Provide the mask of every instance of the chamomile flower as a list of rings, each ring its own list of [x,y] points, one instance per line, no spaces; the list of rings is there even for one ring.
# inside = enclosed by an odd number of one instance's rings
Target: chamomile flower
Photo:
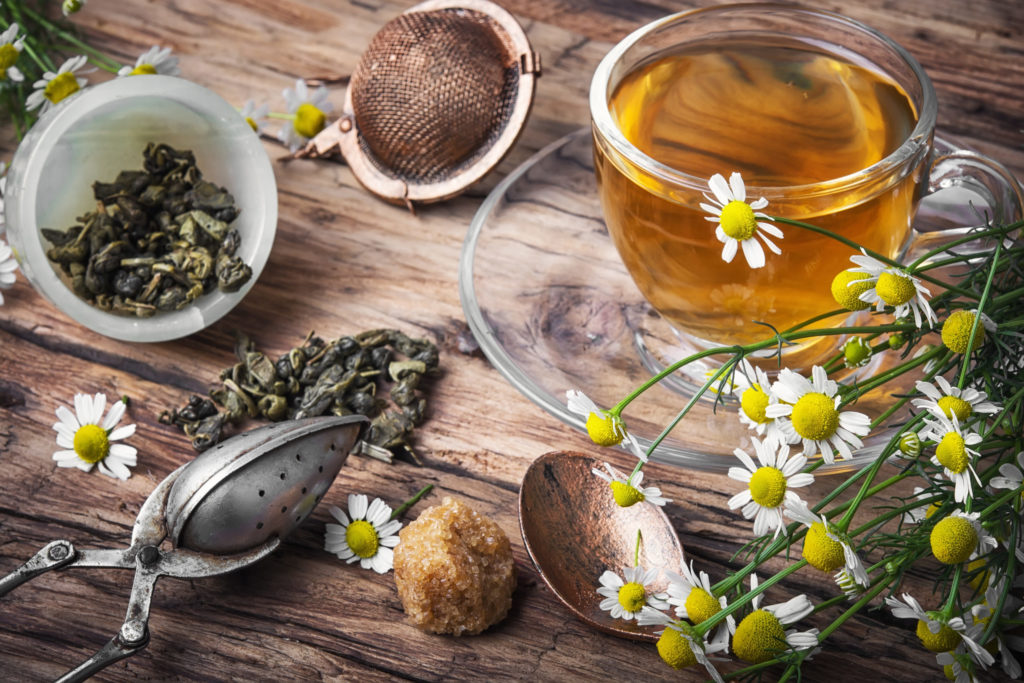
[[[0,162],[0,237],[6,234],[6,226],[4,213],[4,196],[6,192],[6,179],[7,164],[4,162]]]
[[[786,438],[775,418],[768,417],[766,413],[767,406],[778,403],[778,399],[771,390],[772,383],[763,369],[754,367],[748,360],[742,359],[739,369],[734,376],[740,403],[739,418],[741,422],[763,439],[765,443],[779,444],[785,442]]]
[[[941,330],[941,336],[943,344],[954,353],[963,354],[967,352],[972,329],[974,328],[977,311],[961,310],[953,311],[943,323]],[[986,337],[986,333],[994,333],[998,330],[996,323],[988,316],[982,313],[981,322],[976,331],[973,344],[969,350],[973,351],[982,345]]]
[[[755,596],[752,601],[753,611],[742,620],[736,628],[732,643],[733,652],[743,661],[753,664],[761,663],[777,656],[788,647],[794,650],[812,649],[818,645],[818,629],[812,629],[799,633],[795,629],[787,631],[784,626],[792,624],[813,612],[813,605],[805,595],[800,595],[786,602],[761,608],[763,593]],[[756,574],[751,574],[751,590],[755,590],[758,584]]]
[[[382,500],[376,497],[370,504],[365,494],[350,494],[348,498],[348,514],[335,506],[329,507],[329,512],[341,525],[327,523],[324,546],[325,550],[350,564],[358,561],[363,569],[372,569],[382,575],[392,569],[394,562],[393,549],[399,542],[398,532],[402,525],[399,521],[391,519],[392,509]]]
[[[669,581],[667,602],[675,607],[676,616],[688,620],[695,625],[702,623],[728,606],[725,596],[714,598],[708,574],[703,571],[696,573],[691,560],[689,566],[682,564],[682,574],[666,571]],[[727,650],[730,635],[735,632],[735,618],[729,614],[725,620],[718,625],[710,639],[711,643],[722,643]]]
[[[975,414],[991,414],[999,412],[1000,408],[995,404],[986,400],[987,393],[971,388],[962,389],[952,386],[943,376],[937,376],[934,384],[924,381],[917,381],[915,387],[927,398],[915,399],[911,402],[915,407],[927,410],[936,416],[950,418],[955,416],[960,423],[964,423]]]
[[[870,418],[862,413],[850,411],[839,411],[838,383],[828,379],[826,371],[821,366],[813,366],[811,381],[785,367],[780,371],[779,378],[771,387],[780,402],[766,407],[766,415],[773,418],[789,418],[780,425],[789,443],[802,442],[804,456],[821,453],[822,459],[829,464],[834,462],[836,451],[845,459],[853,457],[851,447],[860,448],[864,445],[859,437],[868,435],[870,428]]]
[[[13,82],[21,82],[25,79],[21,71],[17,68],[16,63],[24,46],[24,36],[19,34],[19,25],[13,21],[6,30],[0,34],[0,81],[5,80]]]
[[[1016,455],[1017,466],[1010,463],[1004,463],[999,468],[1000,476],[995,477],[990,480],[990,484],[993,488],[1000,489],[1019,489],[1024,481],[1024,450]]]
[[[843,347],[845,367],[849,369],[862,367],[870,362],[873,352],[870,344],[860,337],[853,337],[845,343]]]
[[[656,593],[649,587],[657,579],[659,572],[658,568],[646,569],[638,566],[624,569],[623,577],[607,569],[599,578],[600,586],[596,592],[604,598],[599,604],[601,609],[610,612],[612,618],[627,620],[637,619],[645,605],[658,610],[667,609],[670,605],[666,602],[667,594],[663,592]]]
[[[925,323],[937,322],[937,318],[928,301],[929,291],[920,284],[920,280],[902,269],[886,265],[869,255],[862,249],[861,255],[852,256],[851,260],[860,267],[849,269],[850,272],[867,274],[873,286],[859,294],[860,300],[875,306],[877,311],[881,311],[887,306],[893,307],[895,317],[900,318],[912,312],[917,328],[923,327],[922,317]]]
[[[970,631],[964,619],[960,617],[948,618],[939,612],[932,611],[926,612],[916,600],[909,593],[902,593],[903,602],[891,596],[884,598],[894,617],[917,619],[916,633],[925,649],[937,653],[950,651],[962,646],[973,651],[985,652],[990,662],[995,660],[981,648],[975,640],[977,636],[974,631]]]
[[[869,587],[869,577],[860,559],[853,548],[851,539],[827,520],[823,515],[816,517],[802,500],[787,504],[785,511],[786,515],[806,526],[808,530],[804,539],[803,556],[810,565],[822,571],[831,573],[842,567],[860,586]]]
[[[930,439],[936,443],[935,455],[930,459],[934,465],[941,466],[946,477],[954,483],[954,501],[960,504],[973,495],[972,475],[980,487],[981,483],[972,465],[973,460],[980,454],[970,447],[982,443],[982,437],[976,433],[962,430],[955,415],[950,419],[937,415],[935,421],[925,419],[925,426],[920,435],[922,439]]]
[[[264,133],[268,122],[269,106],[266,102],[257,106],[254,100],[249,99],[240,110],[240,114],[245,120],[252,130],[258,134]]]
[[[127,438],[135,434],[136,424],[116,427],[125,412],[125,402],[119,399],[113,403],[104,418],[107,397],[100,392],[92,396],[77,393],[74,398],[75,412],[62,405],[55,410],[58,421],[52,427],[57,433],[56,442],[63,450],[56,451],[52,457],[59,467],[76,467],[87,472],[95,466],[105,475],[123,480],[128,479],[131,475],[129,468],[136,465],[137,448],[120,443],[113,443]]]
[[[834,576],[834,580],[839,588],[842,590],[848,601],[854,602],[862,597],[865,591],[853,575],[844,567],[837,572]]]
[[[639,502],[646,502],[658,506],[664,506],[670,500],[663,497],[659,487],[643,487],[642,484],[644,475],[642,469],[626,477],[606,463],[601,463],[606,471],[602,471],[596,468],[592,469],[592,473],[608,482],[616,502],[621,507],[629,507]]]
[[[140,75],[162,75],[177,76],[181,74],[178,64],[178,57],[172,54],[171,48],[161,48],[157,46],[153,46],[138,57],[134,66],[124,66],[117,73],[117,77]]]
[[[860,295],[872,288],[872,281],[868,274],[849,270],[842,270],[834,277],[830,287],[834,300],[847,311],[858,311],[868,309],[871,304],[860,299]]]
[[[727,182],[721,174],[712,175],[708,183],[712,195],[703,193],[709,203],[701,203],[700,207],[711,215],[704,218],[710,222],[717,223],[716,238],[724,244],[721,256],[727,264],[732,261],[740,247],[750,268],[762,268],[765,264],[765,255],[758,238],[774,253],[781,254],[781,250],[766,235],[782,240],[783,234],[780,229],[768,222],[769,216],[759,211],[768,205],[768,201],[762,197],[750,203],[746,202],[746,188],[740,174],[733,172]]]
[[[965,654],[956,654],[953,652],[944,652],[936,655],[936,663],[943,668],[943,672],[946,678],[956,683],[980,683],[974,673],[970,657]]]
[[[785,526],[782,513],[785,503],[799,503],[800,499],[791,489],[810,485],[814,480],[813,474],[800,472],[808,460],[802,455],[789,457],[789,446],[785,444],[769,444],[752,438],[759,464],[758,467],[746,452],[738,448],[733,452],[745,468],[731,467],[728,472],[729,478],[746,483],[748,488],[733,496],[728,502],[729,509],[741,508],[743,518],[754,519],[753,531],[757,537],[774,530],[777,537]]]
[[[634,453],[643,461],[647,462],[647,457],[635,439],[628,433],[620,416],[614,415],[609,411],[600,409],[593,401],[582,392],[577,390],[568,390],[566,394],[568,411],[585,418],[585,426],[589,436],[595,444],[606,447],[620,444],[625,439]]]
[[[723,683],[723,679],[706,655],[715,653],[727,649],[727,643],[708,643],[695,633],[691,624],[685,621],[672,619],[667,615],[650,607],[644,607],[637,621],[642,625],[664,625],[664,629],[660,634],[656,646],[663,661],[673,668],[679,670],[698,664],[703,665],[712,679],[718,683]]]
[[[0,239],[0,290],[12,287],[16,279],[15,273],[17,269],[17,263],[13,257],[13,252],[10,246]],[[0,306],[4,305],[4,299],[2,293],[0,293]]]
[[[87,62],[87,56],[81,55],[67,59],[56,73],[49,71],[44,72],[42,79],[36,81],[33,86],[35,90],[26,98],[26,109],[30,111],[38,108],[40,115],[48,111],[51,107],[77,92],[87,84],[87,79],[75,75]]]
[[[935,502],[931,502],[926,508],[923,504],[904,513],[902,519],[903,523],[918,524],[925,520],[930,518],[933,514],[939,510],[939,504]],[[915,500],[921,501],[933,498],[936,492],[926,490],[920,487],[914,487],[913,491]]]
[[[943,564],[959,564],[983,555],[996,548],[998,544],[994,537],[986,531],[980,522],[978,512],[968,513],[956,509],[951,515],[940,520],[933,528],[930,535],[930,542],[933,554]]]
[[[311,138],[321,132],[325,126],[327,114],[331,112],[332,106],[328,99],[327,87],[321,86],[311,93],[305,81],[301,78],[296,80],[294,89],[284,89],[283,94],[289,113],[293,115],[293,120],[283,126],[279,132],[279,139],[294,152]]]

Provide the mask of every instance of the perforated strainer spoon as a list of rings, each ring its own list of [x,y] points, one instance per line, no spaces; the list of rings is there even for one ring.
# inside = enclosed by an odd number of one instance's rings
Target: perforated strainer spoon
[[[458,194],[495,167],[514,144],[528,116],[541,66],[523,30],[512,15],[489,0],[427,0],[405,11],[380,29],[364,52],[349,83],[341,116],[294,156],[323,157],[340,152],[360,183],[384,200],[409,206],[442,200]]]
[[[130,546],[126,549],[77,549],[67,540],[53,541],[15,571],[0,580],[0,596],[47,570],[65,567],[134,568],[136,572],[126,617],[118,633],[95,655],[58,680],[80,682],[110,664],[143,649],[150,639],[147,625],[154,584],[159,577],[200,578],[226,573],[246,566],[267,556],[307,517],[331,485],[368,421],[363,416],[321,417],[279,423],[243,433],[217,445],[168,475],[147,498],[135,521]],[[159,547],[166,538],[173,547],[168,550]]]

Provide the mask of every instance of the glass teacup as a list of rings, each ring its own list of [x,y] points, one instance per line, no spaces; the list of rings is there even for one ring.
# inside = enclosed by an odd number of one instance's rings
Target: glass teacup
[[[789,6],[755,4],[721,6],[676,14],[640,28],[614,47],[598,66],[590,90],[597,177],[606,224],[622,260],[645,298],[685,340],[699,347],[752,343],[807,319],[837,309],[829,288],[834,275],[851,266],[852,248],[817,232],[768,220],[777,215],[822,227],[892,259],[903,258],[919,236],[911,229],[920,199],[940,186],[965,185],[989,204],[989,217],[996,222],[1016,220],[1024,202],[1019,184],[1000,165],[971,152],[934,155],[936,97],[930,80],[912,56],[884,35],[841,15]],[[835,347],[832,339],[815,349],[808,344],[787,348],[787,365],[805,366]],[[754,228],[748,215],[722,218],[723,207],[737,199],[759,210]]]

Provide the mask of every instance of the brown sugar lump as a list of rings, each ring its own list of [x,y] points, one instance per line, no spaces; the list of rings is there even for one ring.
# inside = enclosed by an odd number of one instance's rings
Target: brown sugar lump
[[[399,533],[400,541],[394,550],[394,574],[399,596],[410,622],[425,631],[457,635],[476,635],[504,618],[510,608],[516,581],[515,567],[508,538],[494,522],[460,501],[446,496],[440,505],[429,508]]]

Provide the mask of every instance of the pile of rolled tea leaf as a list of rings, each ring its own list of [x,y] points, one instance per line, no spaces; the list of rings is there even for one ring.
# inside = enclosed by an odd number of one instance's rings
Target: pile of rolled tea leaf
[[[193,395],[183,408],[161,413],[160,422],[180,426],[196,450],[201,451],[221,441],[225,425],[249,418],[262,418],[277,421],[325,415],[361,414],[373,419],[364,441],[372,446],[407,455],[417,460],[408,443],[413,430],[423,419],[427,402],[418,389],[424,374],[436,372],[439,364],[438,348],[428,339],[412,338],[397,330],[378,329],[326,341],[310,333],[301,344],[273,361],[245,335],[238,335],[235,348],[237,363],[220,372],[221,385],[209,392],[210,398]],[[397,409],[388,409],[388,401],[379,394],[388,387],[390,400]]]
[[[96,182],[92,185],[97,209],[79,218],[80,224],[63,231],[43,228],[43,236],[53,245],[46,254],[69,277],[73,292],[99,309],[147,318],[159,311],[179,310],[215,288],[227,293],[236,291],[251,278],[252,269],[234,254],[241,243],[238,231],[228,226],[240,214],[233,197],[227,190],[203,179],[191,151],[178,151],[167,145],[150,143],[144,151],[144,170],[123,170],[112,183]]]

